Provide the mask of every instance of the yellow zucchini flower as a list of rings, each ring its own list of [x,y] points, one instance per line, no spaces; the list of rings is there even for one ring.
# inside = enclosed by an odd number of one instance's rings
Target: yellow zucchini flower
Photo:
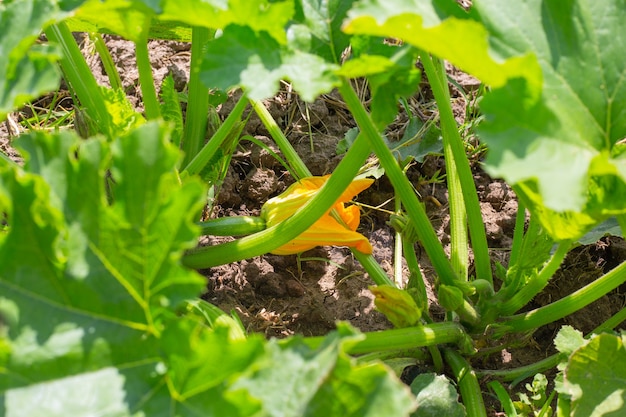
[[[318,246],[346,246],[354,248],[365,254],[372,254],[372,247],[367,238],[356,231],[360,221],[360,214],[359,207],[354,205],[346,207],[343,205],[372,184],[373,180],[364,178],[354,180],[330,209],[308,229],[293,240],[270,252],[279,255],[285,255],[303,252]],[[261,216],[266,222],[267,227],[273,226],[290,217],[316,194],[329,178],[328,174],[322,177],[307,177],[292,185],[282,194],[267,201],[262,207]],[[332,209],[342,221],[338,222],[331,214]]]

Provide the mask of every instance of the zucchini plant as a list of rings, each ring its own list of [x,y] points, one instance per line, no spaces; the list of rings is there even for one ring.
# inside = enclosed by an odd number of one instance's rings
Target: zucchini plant
[[[584,235],[608,219],[625,226],[626,69],[621,56],[626,46],[626,10],[618,0],[518,1],[475,0],[467,10],[452,0],[270,1],[16,0],[0,2],[0,121],[25,102],[58,87],[62,73],[86,122],[79,133],[30,131],[14,141],[26,161],[20,166],[0,153],[0,211],[4,217],[0,240],[0,413],[7,416],[126,415],[174,416],[433,415],[487,416],[479,379],[483,375],[512,381],[559,366],[557,415],[585,416],[624,412],[624,335],[612,332],[626,317],[624,308],[587,337],[565,328],[555,342],[561,353],[522,368],[491,373],[477,368],[472,359],[485,346],[491,348],[504,338],[527,334],[583,308],[626,282],[626,262],[579,290],[536,310],[524,309],[544,289],[567,255]],[[347,235],[354,239],[350,249],[372,279],[377,306],[397,328],[378,332],[361,332],[342,322],[329,335],[266,340],[257,334],[247,334],[237,318],[198,298],[206,281],[195,271],[272,252],[284,254],[317,245],[346,243]],[[306,198],[291,198],[288,193],[268,202],[262,218],[224,218],[197,225],[209,188],[219,186],[245,123],[241,118],[248,105],[258,114],[280,149],[288,169],[306,191]],[[383,137],[402,99],[415,93],[422,78],[428,81],[437,103],[450,200],[451,248],[448,256],[401,164]],[[444,59],[479,79],[488,88],[479,105],[484,118],[477,133],[489,149],[483,166],[489,174],[506,179],[520,200],[509,265],[505,268],[492,262],[469,161],[452,112]],[[260,101],[276,94],[281,80],[288,80],[305,102],[337,89],[359,128],[338,167],[325,179],[314,177]],[[396,284],[370,254],[368,242],[353,234],[359,218],[342,203],[362,190],[356,178],[373,152],[394,188],[398,211],[390,218],[411,274],[407,283]],[[144,113],[137,113],[128,103],[112,65],[107,65],[112,88],[98,86],[76,44],[71,31],[117,34],[135,43]],[[192,42],[188,107],[184,119],[173,86],[166,81],[158,98],[149,63],[147,39],[165,37]],[[438,301],[447,312],[445,321],[436,321],[428,312],[424,281],[413,244],[422,245],[435,269]],[[205,144],[212,90],[242,89],[241,98]],[[419,376],[407,388],[387,366],[399,358],[432,363],[434,371]],[[225,244],[197,247],[199,233],[245,235]],[[350,81],[365,77],[373,95],[368,108],[360,101]],[[515,410],[498,384],[494,390],[507,410]],[[587,382],[595,376],[606,381],[601,392]],[[104,62],[110,62],[105,48],[98,48]],[[42,32],[48,42],[36,41]]]

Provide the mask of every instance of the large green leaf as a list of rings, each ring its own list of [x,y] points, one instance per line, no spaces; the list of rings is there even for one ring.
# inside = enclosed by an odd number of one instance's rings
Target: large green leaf
[[[449,379],[442,375],[438,375],[434,373],[424,373],[417,376],[411,384],[411,390],[416,396],[418,404],[418,409],[411,415],[417,417],[435,417],[439,416],[454,417],[462,417],[466,415],[465,409],[459,401],[459,396],[456,389]]]
[[[164,130],[156,124],[148,124],[116,142],[111,152],[104,140],[94,139],[82,142],[72,133],[49,134],[36,132],[20,138],[18,145],[27,152],[26,172],[5,168],[0,188],[2,209],[7,215],[9,228],[0,248],[0,322],[6,325],[10,354],[0,366],[0,387],[8,415],[17,415],[40,395],[51,396],[66,406],[74,404],[76,408],[43,407],[40,415],[85,415],[86,406],[96,411],[135,408],[164,387],[164,373],[156,339],[162,330],[161,322],[171,316],[183,300],[196,295],[203,287],[204,279],[196,273],[183,268],[179,262],[183,249],[193,245],[197,232],[190,217],[200,208],[203,186],[195,182],[180,183],[173,168],[179,157],[178,151],[165,143]],[[85,395],[79,399],[69,394],[79,386]],[[100,394],[101,384],[109,386]],[[110,166],[111,177],[105,174]]]
[[[355,0],[301,0],[296,2],[295,24],[291,25],[288,30],[290,41],[296,40],[302,44],[303,49],[321,57],[330,62],[339,63],[344,52],[350,42],[350,36],[340,29],[346,14]]]
[[[626,337],[609,334],[603,334],[593,337],[589,342],[572,353],[563,372],[563,384],[559,391],[570,396],[571,404],[571,417],[578,417],[623,416],[626,412],[626,348],[624,344]]]
[[[626,163],[623,140],[626,135],[626,68],[623,64],[622,52],[626,46],[626,10],[619,0],[571,0],[563,2],[476,0],[469,12],[462,11],[453,1],[441,0],[422,1],[402,0],[386,1],[366,0],[351,12],[345,28],[348,32],[396,37],[445,59],[474,75],[493,88],[480,105],[487,118],[480,130],[481,137],[490,147],[485,166],[490,174],[504,178],[515,187],[517,193],[541,220],[545,228],[558,240],[579,238],[596,224],[611,216],[625,214],[623,202],[626,197]]]
[[[520,56],[502,62],[499,56],[492,55],[488,39],[488,32],[472,13],[466,12],[453,0],[365,0],[348,13],[349,18],[344,25],[344,30],[349,33],[379,36],[400,39],[435,55],[446,59],[492,86],[503,86],[510,78],[523,77],[532,85],[539,88],[541,79],[541,72],[532,53]]]
[[[56,89],[59,85],[60,75],[55,63],[59,59],[59,55],[50,48],[43,45],[34,45],[37,38],[43,26],[53,20],[62,16],[55,2],[50,0],[22,0],[10,2],[5,5],[0,2],[0,122],[4,120],[7,114],[24,103],[46,92]]]
[[[623,63],[623,51],[626,46],[626,27],[622,24],[626,15],[622,2],[610,0],[596,1],[579,0],[555,3],[534,0],[506,3],[486,0],[476,3],[477,12],[492,36],[492,47],[501,56],[513,56],[531,52],[537,56],[544,76],[543,92],[539,100],[529,100],[526,87],[521,80],[495,90],[485,98],[481,107],[487,115],[487,122],[481,127],[480,135],[489,145],[487,168],[492,175],[501,176],[516,186],[516,191],[541,217],[544,225],[557,239],[577,239],[593,226],[610,216],[623,214],[626,210],[623,204],[626,193],[626,160],[620,143],[626,135],[626,67]]]
[[[229,25],[224,30],[222,35],[208,44],[201,71],[201,78],[207,86],[225,89],[241,85],[251,99],[264,99],[273,96],[278,91],[280,79],[289,79],[294,87],[306,101],[311,101],[321,94],[328,92],[338,83],[338,77],[331,71],[336,67],[317,56],[279,44],[275,39],[265,32],[255,32],[247,26]]]

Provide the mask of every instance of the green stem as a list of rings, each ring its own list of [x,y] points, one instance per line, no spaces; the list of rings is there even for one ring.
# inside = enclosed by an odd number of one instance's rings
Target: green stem
[[[122,81],[113,60],[107,47],[99,33],[91,33],[90,38],[94,44],[94,45],[102,63],[105,71],[109,79],[111,86],[114,90],[119,90],[123,89]]]
[[[468,248],[469,244],[467,221],[464,199],[460,180],[457,168],[451,142],[456,139],[455,134],[460,139],[456,122],[453,124],[442,122],[443,143],[444,149],[444,156],[446,164],[446,175],[448,188],[450,213],[450,227],[451,261],[453,267],[459,276],[467,280],[469,268],[469,252]],[[436,70],[435,74],[429,74],[429,81],[431,76],[438,77],[438,85],[444,85],[447,87],[447,81],[445,68],[441,60],[435,59],[434,62]],[[449,106],[450,100],[449,89],[444,87],[442,94],[443,96],[442,102]],[[441,107],[441,102],[437,105]]]
[[[146,18],[144,22],[144,32],[142,38],[138,41],[134,42],[139,79],[142,96],[146,117],[149,121],[160,118],[160,109],[153,78],[152,71],[152,65],[149,58],[148,41],[147,37],[151,19]]]
[[[398,288],[403,288],[403,264],[402,260],[403,254],[403,247],[409,245],[409,242],[404,242],[402,234],[399,230],[395,232],[394,247],[394,282]],[[400,199],[396,198],[394,202],[395,206],[395,213],[401,213],[402,208]]]
[[[454,350],[445,348],[443,351],[443,355],[446,361],[450,366],[457,382],[460,392],[468,417],[487,417],[486,410],[483,399],[481,390],[475,372],[466,360]]]
[[[368,274],[372,280],[378,285],[386,285],[395,286],[394,282],[392,281],[384,270],[372,255],[367,255],[352,249],[352,253],[362,266]]]
[[[253,235],[245,237],[235,241],[213,246],[195,248],[184,255],[182,261],[187,267],[198,269],[207,268],[250,258],[261,255],[281,246],[292,240],[305,231],[335,203],[357,174],[361,166],[370,154],[370,149],[365,138],[357,137],[353,145],[328,180],[315,196],[306,204],[296,211],[293,216],[275,226],[271,227]]]
[[[364,333],[364,339],[357,342],[353,345],[347,346],[346,353],[353,355],[367,354],[373,352],[412,349],[449,343],[455,343],[462,345],[468,337],[462,327],[458,323],[450,322],[443,322],[415,327],[403,328]],[[317,348],[323,341],[325,337],[311,337],[303,339],[310,347]]]
[[[476,276],[493,284],[491,264],[484,225],[477,193],[471,170],[451,107],[446,77],[439,76],[432,59],[427,53],[422,52],[420,56],[439,110],[441,127],[445,138],[448,142],[454,162],[453,166],[458,172],[468,223],[476,269]],[[443,63],[439,62],[439,68],[443,67]],[[448,169],[447,174],[451,175]]]
[[[496,334],[507,332],[520,332],[538,328],[567,316],[583,308],[626,282],[626,261],[597,280],[559,300],[543,307],[524,313],[506,318],[501,324],[503,327]]]
[[[255,111],[281,151],[291,167],[290,173],[291,172],[295,179],[299,179],[311,176],[311,173],[282,131],[276,122],[262,102],[258,100],[250,100],[250,104]]]
[[[538,373],[542,373],[557,366],[562,361],[562,355],[557,353],[535,363],[513,369],[501,370],[477,370],[477,375],[499,378],[505,381],[518,381],[534,375]],[[626,319],[626,308],[624,308],[586,335],[585,338],[589,338],[594,334],[612,330]]]
[[[516,265],[518,261],[520,254],[522,250],[524,238],[524,229],[526,217],[526,209],[524,203],[518,199],[518,206],[514,228],[514,232],[509,261],[510,266]]]
[[[430,316],[428,314],[428,302],[426,286],[424,280],[424,278],[419,267],[419,263],[412,242],[405,242],[403,249],[403,254],[409,270],[409,279],[406,286],[406,290],[414,288],[418,291],[420,299],[424,304],[419,306],[424,309],[422,318],[430,320]]]
[[[500,314],[506,316],[514,313],[527,304],[540,292],[544,289],[550,279],[555,273],[561,265],[571,246],[571,242],[567,241],[559,244],[555,252],[537,275],[534,276],[523,286],[508,300],[500,305]]]
[[[594,329],[591,333],[599,333],[612,330],[617,326],[626,320],[626,306],[619,311],[599,326]]]
[[[63,54],[60,64],[65,78],[80,101],[82,107],[96,124],[100,132],[109,138],[112,138],[112,119],[107,109],[105,100],[101,92],[98,84],[80,51],[80,50],[65,21],[47,27],[44,31],[49,40],[56,43],[61,47]]]
[[[243,95],[237,103],[228,116],[220,126],[211,139],[207,143],[193,158],[182,171],[186,172],[190,175],[194,175],[199,173],[211,159],[234,127],[241,119],[241,117],[247,105],[247,99]]]
[[[340,85],[339,90],[350,111],[355,118],[363,135],[367,138],[379,159],[396,192],[406,209],[408,216],[414,224],[420,239],[439,277],[444,284],[453,285],[458,279],[428,218],[427,214],[417,198],[411,186],[395,158],[384,142],[349,82],[346,80]]]
[[[214,31],[203,27],[193,27],[192,32],[191,57],[190,68],[190,75],[188,87],[188,102],[182,148],[185,154],[183,162],[183,166],[187,166],[198,153],[204,143],[207,130],[207,122],[209,102],[209,92],[208,88],[204,86],[200,80],[200,71],[206,44],[214,35]]]
[[[441,245],[424,209],[414,192],[412,187],[394,156],[386,145],[348,80],[343,80],[338,89],[360,128],[362,133],[370,143],[393,186],[397,195],[401,200],[407,211],[407,215],[413,222],[422,243],[440,279],[444,284],[455,285],[459,280]],[[480,318],[475,311],[469,304],[465,303],[456,313],[468,324],[477,324]]]
[[[219,218],[197,223],[202,229],[202,235],[225,236],[238,236],[247,235],[265,230],[266,226],[265,220],[259,217],[251,216],[233,216],[229,217],[221,217]]]
[[[516,368],[501,370],[476,370],[477,374],[481,376],[488,376],[493,377],[507,381],[513,381],[527,378],[538,373],[542,373],[557,366],[559,363],[561,358],[559,354],[553,354],[553,355],[534,363]]]

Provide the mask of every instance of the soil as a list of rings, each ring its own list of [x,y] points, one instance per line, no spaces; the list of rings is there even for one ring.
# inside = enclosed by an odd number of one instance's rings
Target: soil
[[[283,337],[295,334],[322,335],[334,329],[337,320],[347,321],[362,331],[374,331],[393,327],[383,315],[376,311],[368,286],[374,284],[346,248],[322,247],[303,253],[300,257],[267,255],[201,271],[207,278],[208,284],[202,297],[226,311],[235,311],[249,331],[263,333],[268,337]],[[355,123],[338,95],[333,92],[305,105],[285,83],[276,97],[265,101],[266,106],[314,175],[330,174],[341,159],[336,152],[337,143]],[[294,179],[267,151],[248,141],[243,141],[234,155],[211,216],[257,215],[265,201],[283,191]],[[554,352],[552,341],[562,324],[569,324],[586,333],[624,307],[626,286],[621,287],[578,313],[536,331],[523,347],[508,346],[487,357],[476,359],[475,366],[484,369],[513,368],[543,359]],[[626,244],[622,238],[607,237],[593,245],[580,247],[571,252],[544,292],[535,298],[528,308],[535,308],[556,300],[600,276],[626,259]],[[474,176],[493,260],[507,265],[517,207],[516,196],[503,181],[491,178],[481,170],[480,159],[483,154],[471,132],[466,139],[477,150],[472,156]],[[370,239],[374,249],[374,257],[391,276],[393,267],[394,230],[387,224],[389,210],[393,211],[393,188],[384,175],[357,198],[363,209],[360,231]],[[449,243],[449,220],[445,182],[439,180],[446,173],[442,156],[433,155],[413,164],[406,173],[419,193],[440,239],[445,245]],[[190,44],[152,40],[150,50],[157,87],[168,73],[173,73],[178,90],[184,91],[189,74]],[[106,40],[131,102],[141,111],[141,101],[132,43],[107,35]],[[475,79],[449,66],[449,73],[463,91],[450,84],[455,116],[460,124],[466,123],[467,100],[473,100],[478,85]],[[424,82],[420,92],[408,101],[415,115],[426,118],[435,117],[435,108],[428,85]],[[417,244],[416,248],[423,274],[428,279],[430,311],[433,318],[442,318],[442,312],[430,287],[435,277],[425,252]],[[243,134],[251,135],[279,153],[259,119],[252,114]],[[10,133],[17,134],[21,127],[7,123],[0,125],[0,150],[19,161],[19,156],[10,146]],[[401,137],[408,122],[408,116],[402,111],[386,133],[391,141]],[[108,84],[102,65],[85,44],[83,49],[100,84]],[[19,122],[39,109],[35,106],[9,115],[13,122]],[[232,96],[218,111],[223,119],[232,107],[234,100]],[[200,244],[216,244],[229,238],[203,237]],[[72,103],[59,99],[55,108],[68,111]],[[357,83],[356,87],[365,101],[368,93],[365,83]],[[50,106],[51,94],[40,99],[40,108]]]

